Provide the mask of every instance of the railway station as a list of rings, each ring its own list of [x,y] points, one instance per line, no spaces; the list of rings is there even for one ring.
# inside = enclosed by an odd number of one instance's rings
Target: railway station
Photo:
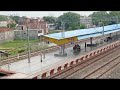
[[[72,31],[69,31],[57,33],[45,35],[43,35],[44,41],[45,41],[57,44],[57,46],[58,50],[50,53],[46,53],[44,58],[41,63],[41,60],[40,55],[39,55],[32,57],[31,58],[31,63],[28,63],[27,59],[11,63],[6,64],[1,66],[0,68],[4,70],[1,71],[1,77],[2,75],[4,76],[0,78],[2,79],[3,78],[24,78],[41,78],[46,76],[46,72],[50,72],[49,77],[55,69],[53,69],[65,64],[65,62],[67,66],[68,64],[67,62],[69,62],[74,59],[78,59],[80,57],[84,56],[84,54],[94,51],[106,45],[108,45],[115,42],[116,41],[120,40],[120,24],[114,24],[112,25],[108,25],[108,26],[92,28],[84,29],[80,29]],[[10,72],[7,72],[8,70]],[[5,69],[6,71],[4,71]],[[52,69],[53,71],[51,71]],[[5,76],[3,75],[5,74]],[[75,54],[76,53],[78,54]],[[11,72],[13,73],[10,73]]]
[[[47,42],[48,41],[52,43],[54,43],[60,46],[61,50],[60,48],[60,52],[59,54],[55,54],[55,55],[64,56],[68,54],[65,52],[65,44],[74,44],[78,41],[82,40],[83,39],[90,38],[90,44],[88,45],[93,46],[94,44],[92,42],[92,38],[99,36],[102,36],[103,34],[103,39],[101,40],[105,40],[107,36],[107,40],[109,36],[110,39],[111,38],[111,34],[115,32],[116,32],[117,35],[117,31],[118,32],[120,28],[120,24],[114,24],[116,25],[112,25],[101,27],[96,28],[84,29],[77,30],[64,32],[51,34],[45,35],[44,34],[44,38]],[[108,37],[107,35],[108,33],[109,35]]]

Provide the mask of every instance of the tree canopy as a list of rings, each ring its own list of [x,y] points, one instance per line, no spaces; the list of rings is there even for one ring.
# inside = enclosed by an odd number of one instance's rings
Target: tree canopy
[[[69,12],[67,13],[62,14],[64,15],[59,16],[56,23],[57,23],[57,28],[60,29],[63,27],[63,24],[65,28],[63,29],[70,30],[78,29],[80,26],[80,15],[75,13]]]
[[[104,21],[104,25],[107,25],[108,23],[109,22],[105,19],[109,18],[108,15],[109,14],[105,11],[97,11],[99,12],[95,12],[91,15],[93,24],[97,26],[100,26],[100,23]]]
[[[7,16],[3,15],[0,15],[0,21],[7,21],[8,20]]]
[[[43,19],[49,23],[55,23],[56,18],[52,16],[44,16]]]
[[[113,11],[109,12],[109,17],[112,17],[113,21],[111,21],[111,24],[119,23],[120,19],[120,11]]]
[[[17,24],[20,17],[18,16],[10,16],[12,19],[13,20],[14,20]]]
[[[120,21],[120,11],[110,11],[109,13],[106,11],[97,11],[99,12],[95,12],[89,16],[93,17],[92,18],[92,21],[94,25],[99,26],[101,26],[101,23],[104,23],[104,25],[116,24],[117,23]],[[118,18],[118,19],[117,20],[117,18]]]
[[[80,29],[84,29],[88,27],[84,24],[80,24]]]

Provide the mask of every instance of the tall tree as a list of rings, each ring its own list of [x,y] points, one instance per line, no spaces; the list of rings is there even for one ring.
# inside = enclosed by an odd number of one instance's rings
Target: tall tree
[[[80,15],[75,13],[69,12],[67,13],[62,14],[64,15],[59,16],[56,23],[57,23],[57,28],[60,29],[64,24],[65,29],[67,30],[71,30],[78,29],[80,26]]]
[[[120,11],[110,11],[109,14],[110,18],[111,17],[113,21],[112,20],[111,24],[119,23],[120,21]]]
[[[55,23],[56,19],[55,17],[51,16],[44,16],[43,19],[49,23]]]
[[[84,29],[88,27],[84,24],[80,24],[80,29]]]
[[[9,16],[14,20],[15,20],[15,21],[17,24],[20,17],[18,16]]]
[[[7,21],[8,20],[7,16],[3,15],[0,15],[0,21]]]
[[[104,22],[104,25],[108,25],[110,21],[109,20],[109,13],[108,15],[107,11],[97,11],[99,12],[95,12],[91,15],[90,16],[92,17],[92,21],[94,25],[99,26],[100,26],[100,23],[103,22]]]

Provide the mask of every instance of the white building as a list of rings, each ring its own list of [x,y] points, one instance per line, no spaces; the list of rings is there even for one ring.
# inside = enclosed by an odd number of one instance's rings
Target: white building
[[[6,21],[1,21],[0,23],[0,27],[7,27],[8,22]]]
[[[93,26],[92,22],[92,18],[91,17],[81,16],[80,19],[80,23],[82,24],[84,24],[88,27],[86,28],[91,28]]]
[[[48,30],[55,30],[55,26],[54,23],[50,23],[52,24],[48,24]]]

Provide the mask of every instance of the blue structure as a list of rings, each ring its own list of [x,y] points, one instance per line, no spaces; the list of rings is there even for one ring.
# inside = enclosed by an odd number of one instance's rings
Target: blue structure
[[[61,48],[60,54],[56,54],[55,56],[66,56],[67,54],[67,52],[66,54],[64,50],[65,48],[65,44],[72,43],[82,39],[90,38],[90,45],[95,45],[93,44],[92,43],[92,37],[95,37],[103,35],[112,33],[116,32],[120,30],[120,24],[112,24],[114,25],[110,25],[102,27],[91,28],[85,29],[81,29],[70,31],[68,31],[64,32],[64,36],[62,32],[58,33],[48,34],[49,35],[44,35],[45,40],[48,41],[49,41],[58,45],[62,47]]]
[[[62,32],[58,33],[49,34],[47,35],[43,35],[46,37],[53,38],[59,40],[64,38],[77,37],[78,39],[78,40],[87,38],[91,37],[95,37],[98,36],[103,35],[103,27],[97,27],[95,28],[81,29],[71,31],[67,31],[64,33],[64,37],[62,37]],[[120,27],[120,24],[114,24],[112,25],[104,26],[104,34],[107,34],[119,31]]]

